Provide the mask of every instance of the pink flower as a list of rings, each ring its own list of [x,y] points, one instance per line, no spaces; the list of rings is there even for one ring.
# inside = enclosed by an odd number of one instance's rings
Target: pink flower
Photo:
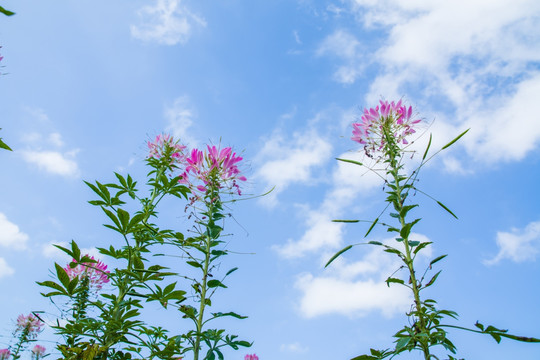
[[[251,354],[247,354],[247,356],[246,354],[244,360],[259,360],[258,356],[255,354],[249,355]]]
[[[39,320],[34,314],[30,314],[26,316],[21,314],[17,319],[17,325],[16,332],[22,332],[27,331],[28,335],[27,334],[28,338],[32,339],[36,337],[38,333],[42,330],[44,323]]]
[[[8,349],[0,349],[0,360],[8,360],[11,355],[10,350]],[[1,57],[0,59],[1,61]]]
[[[156,136],[156,137],[154,142],[148,141],[147,143],[149,150],[148,158],[155,158],[159,159],[168,154],[170,154],[172,162],[180,162],[183,160],[184,156],[183,152],[186,146],[179,144],[175,142],[172,136],[168,134],[163,134]]]
[[[397,103],[380,100],[379,105],[374,108],[365,109],[360,122],[353,123],[353,133],[352,140],[365,146],[366,153],[381,150],[386,142],[385,137],[385,131],[392,135],[398,143],[408,144],[406,137],[416,132],[414,128],[421,120],[412,118],[412,107],[403,105],[401,99]]]
[[[32,358],[38,360],[44,356],[46,349],[44,346],[39,345],[35,345],[31,352],[32,352]]]
[[[81,280],[81,279],[85,278],[89,280],[89,288],[93,290],[98,291],[102,289],[103,284],[109,282],[108,274],[111,273],[107,269],[107,265],[106,265],[100,261],[95,262],[89,262],[79,263],[73,268],[68,264],[64,269],[71,280],[77,277]],[[86,256],[93,260],[95,260],[93,256],[85,255]]]
[[[194,148],[185,159],[186,164],[185,171],[180,182],[186,184],[194,191],[196,190],[203,193],[207,191],[209,186],[213,187],[233,189],[239,195],[241,195],[241,191],[237,181],[246,181],[246,178],[240,174],[238,164],[243,158],[235,154],[230,147],[221,149],[215,146],[207,146],[206,152]]]

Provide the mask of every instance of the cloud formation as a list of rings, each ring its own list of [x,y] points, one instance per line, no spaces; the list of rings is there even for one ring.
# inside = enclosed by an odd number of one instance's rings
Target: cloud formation
[[[334,76],[341,83],[355,82],[366,65],[376,65],[378,72],[365,99],[368,104],[375,104],[382,94],[389,99],[400,98],[405,94],[415,94],[415,99],[427,112],[438,107],[430,104],[444,104],[446,112],[438,114],[438,123],[447,122],[446,127],[452,130],[447,140],[467,127],[472,129],[462,143],[472,160],[488,164],[501,161],[519,161],[540,144],[540,116],[535,109],[535,97],[540,88],[540,72],[537,65],[540,60],[540,43],[529,40],[540,37],[540,2],[533,0],[520,0],[513,2],[501,0],[456,1],[348,0],[349,10],[367,31],[384,29],[387,35],[373,45],[366,44],[360,57],[357,49],[364,45],[352,34],[343,30],[337,30],[322,40],[318,53],[342,58],[342,64]],[[449,166],[459,172],[463,168]]]
[[[175,138],[180,140],[184,145],[197,146],[197,140],[195,139],[189,134],[188,129],[193,125],[193,121],[196,117],[196,112],[194,108],[191,104],[188,96],[181,96],[177,98],[171,106],[165,106],[164,114],[167,124],[166,131],[170,132]]]
[[[143,19],[143,23],[139,25],[132,25],[130,29],[132,37],[147,42],[155,42],[166,45],[175,45],[179,43],[183,44],[187,42],[191,35],[194,26],[206,26],[205,20],[199,16],[194,14],[181,4],[182,0],[155,0],[154,6],[144,6],[138,11],[138,15]]]
[[[9,221],[4,213],[0,213],[0,245],[6,248],[20,250],[26,249],[26,244],[29,238],[27,234],[21,231],[19,227],[15,224]]]
[[[0,257],[0,278],[12,275],[15,273],[15,270],[9,266],[4,258]]]
[[[512,229],[511,232],[497,232],[496,241],[499,251],[497,255],[493,259],[483,262],[488,265],[494,265],[505,259],[508,259],[515,262],[535,261],[540,251],[540,221],[532,222],[523,229]]]
[[[300,312],[304,317],[311,318],[327,314],[339,314],[344,316],[353,317],[363,316],[372,311],[379,311],[385,316],[390,317],[395,314],[403,312],[410,308],[412,298],[409,290],[402,286],[395,284],[388,287],[384,280],[402,265],[395,256],[384,252],[380,246],[369,248],[357,247],[349,251],[366,253],[360,260],[351,262],[346,259],[345,254],[332,263],[323,276],[315,276],[309,273],[300,274],[294,286],[302,292],[299,305]],[[430,239],[420,234],[412,233],[410,238],[424,242]],[[428,246],[424,252],[418,253],[423,257],[431,256],[431,250]],[[382,242],[397,247],[397,242],[391,238]]]
[[[327,139],[321,136],[314,127],[311,127],[304,131],[292,133],[292,136],[286,136],[283,132],[278,129],[265,141],[260,152],[256,155],[255,162],[262,164],[255,173],[255,177],[262,180],[269,186],[276,188],[270,194],[261,199],[266,206],[275,206],[277,203],[277,196],[288,187],[292,184],[305,183],[313,182],[312,171],[327,162],[330,158],[332,147]]]
[[[74,159],[76,154],[79,151],[75,150],[63,153],[56,151],[25,150],[20,152],[24,160],[29,163],[35,165],[40,169],[52,174],[68,177],[79,177],[80,173],[77,163]]]

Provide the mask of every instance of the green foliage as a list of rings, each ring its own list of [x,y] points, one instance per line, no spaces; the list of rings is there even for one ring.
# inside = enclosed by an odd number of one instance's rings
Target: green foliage
[[[15,13],[6,9],[1,6],[0,7],[0,13],[1,13],[7,16],[11,16],[15,14]],[[1,144],[1,139],[0,141],[0,146]]]
[[[388,213],[393,225],[380,223],[387,231],[399,235],[395,239],[399,246],[395,247],[376,241],[369,241],[368,244],[384,247],[383,251],[396,255],[403,264],[385,281],[388,286],[394,285],[403,286],[411,290],[413,298],[411,309],[407,315],[410,323],[394,334],[394,348],[382,350],[371,349],[370,353],[355,357],[351,360],[368,360],[392,358],[404,352],[418,351],[422,353],[425,360],[438,359],[432,352],[434,347],[439,347],[445,350],[450,360],[458,359],[452,356],[457,353],[457,348],[448,338],[446,328],[455,328],[490,335],[499,343],[503,337],[524,342],[536,342],[540,340],[508,334],[506,330],[498,329],[492,326],[486,327],[479,323],[476,324],[477,330],[446,324],[450,320],[457,320],[457,314],[450,310],[438,309],[436,301],[430,299],[422,300],[421,291],[434,285],[441,273],[441,269],[427,279],[428,272],[448,255],[440,255],[430,261],[422,276],[418,279],[415,264],[416,256],[432,242],[421,242],[410,238],[414,227],[422,220],[418,217],[412,221],[407,219],[413,209],[417,208],[418,204],[410,203],[409,195],[410,189],[425,194],[415,186],[419,172],[423,165],[433,157],[427,158],[432,142],[431,134],[427,146],[423,154],[421,163],[409,176],[403,173],[404,167],[402,162],[405,151],[397,143],[394,133],[390,130],[392,121],[388,120],[381,125],[383,136],[381,161],[385,165],[384,174],[386,192],[386,206],[382,214],[372,222],[364,237],[367,237],[378,223],[383,214],[389,206],[393,211]],[[354,246],[349,244],[330,258],[325,267]],[[426,194],[430,198],[456,219],[458,218],[446,205]],[[439,150],[447,149],[468,132],[466,130]],[[337,159],[337,160],[362,166],[362,163],[353,160]],[[405,268],[407,272],[403,278],[395,275]],[[336,220],[336,222],[357,222],[359,221]],[[371,170],[377,172],[376,168]]]

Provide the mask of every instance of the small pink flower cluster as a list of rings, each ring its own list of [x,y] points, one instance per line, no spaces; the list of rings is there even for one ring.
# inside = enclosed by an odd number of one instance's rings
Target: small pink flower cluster
[[[379,150],[385,145],[384,130],[389,131],[394,137],[398,143],[408,144],[406,137],[416,132],[413,127],[422,120],[412,118],[412,107],[403,105],[401,99],[397,103],[380,100],[380,104],[374,108],[365,109],[360,122],[352,124],[353,128],[353,133],[352,140],[361,144],[366,145],[366,151],[373,150],[371,151]]]
[[[38,360],[44,357],[44,356],[46,349],[44,346],[39,345],[35,345],[33,349],[31,350],[32,354],[32,359],[37,360]]]
[[[39,320],[34,314],[24,315],[20,314],[17,319],[17,325],[16,332],[22,332],[27,331],[27,335],[30,340],[36,337],[38,333],[42,330],[44,323]]]
[[[248,354],[247,356],[246,354],[244,360],[259,360],[258,356],[255,354],[251,354],[253,355]]]
[[[0,360],[8,360],[11,355],[11,353],[9,349],[0,349]]]
[[[87,262],[78,264],[73,268],[68,264],[64,269],[71,280],[77,277],[81,280],[81,279],[86,278],[89,280],[89,288],[93,290],[98,291],[102,289],[103,285],[109,281],[108,274],[111,272],[107,271],[107,265],[106,265],[100,261],[93,263]],[[93,256],[85,255],[93,260],[95,260]]]
[[[172,136],[168,134],[163,134],[156,136],[156,137],[154,142],[148,141],[147,143],[149,150],[149,157],[159,159],[165,155],[167,148],[171,148],[172,150],[171,156],[174,162],[180,162],[183,160],[184,156],[183,152],[186,146],[179,144],[173,140]]]
[[[207,146],[207,151],[202,151],[194,148],[186,159],[187,165],[181,182],[187,184],[192,188],[204,193],[208,190],[208,186],[216,186],[217,188],[228,187],[235,190],[241,196],[241,190],[236,180],[246,181],[245,177],[241,175],[237,165],[243,158],[233,153],[230,147],[220,149],[215,146]],[[217,184],[213,183],[217,180]]]

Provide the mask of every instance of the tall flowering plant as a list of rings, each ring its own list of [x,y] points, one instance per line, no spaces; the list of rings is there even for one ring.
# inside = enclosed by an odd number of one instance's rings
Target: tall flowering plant
[[[196,236],[189,238],[179,247],[185,254],[187,264],[199,271],[199,276],[191,278],[191,287],[194,292],[194,305],[184,305],[179,308],[184,316],[192,321],[194,329],[182,337],[189,343],[185,350],[193,352],[193,360],[199,360],[205,343],[206,351],[205,359],[213,360],[216,356],[222,360],[223,355],[220,349],[226,345],[236,350],[240,346],[249,347],[250,343],[246,341],[236,340],[237,336],[225,334],[225,329],[208,329],[207,324],[215,319],[227,316],[242,319],[246,317],[233,312],[215,312],[208,314],[207,309],[212,306],[212,297],[218,289],[227,287],[224,283],[225,278],[238,269],[233,267],[218,279],[218,266],[222,259],[228,252],[221,237],[224,221],[226,217],[224,213],[224,203],[241,195],[240,182],[246,181],[239,168],[239,164],[243,159],[239,156],[229,147],[222,148],[208,145],[205,150],[193,149],[183,161],[183,170],[181,182],[190,188],[190,202],[186,209],[195,220],[195,230]]]
[[[22,353],[30,342],[35,341],[38,335],[43,329],[44,324],[35,314],[31,313],[27,315],[20,314],[17,318],[16,327],[13,336],[17,340],[14,346],[8,349],[4,349],[0,350],[0,359],[4,358],[7,359],[11,357],[15,360],[20,358]]]
[[[68,321],[54,327],[66,340],[57,347],[65,359],[130,359],[134,357],[145,359],[178,359],[192,351],[197,360],[202,349],[206,347],[205,359],[223,358],[220,348],[227,345],[237,350],[239,346],[251,346],[249,342],[236,340],[237,336],[225,334],[225,329],[207,329],[208,321],[225,316],[245,318],[232,312],[208,314],[212,296],[217,289],[226,287],[222,281],[237,268],[232,269],[219,280],[216,265],[220,258],[227,254],[220,238],[224,217],[223,210],[224,196],[240,196],[239,182],[247,180],[240,173],[238,164],[242,159],[229,148],[208,147],[203,151],[189,150],[165,133],[148,142],[147,173],[147,193],[141,194],[133,177],[116,174],[116,183],[86,183],[97,196],[90,204],[100,208],[108,220],[105,226],[115,232],[122,242],[98,249],[101,254],[121,264],[113,269],[89,255],[82,255],[78,245],[73,240],[70,248],[56,246],[74,259],[65,267],[55,264],[57,281],[45,281],[39,284],[53,291],[42,295],[49,297],[66,296],[70,305]],[[193,219],[196,236],[187,238],[179,231],[163,228],[157,225],[159,205],[166,198],[173,198],[186,204],[183,208],[190,212],[189,218]],[[165,309],[173,308],[180,311],[184,319],[191,319],[194,325],[191,330],[174,335],[168,329],[142,321],[146,302],[157,302]],[[175,251],[180,250],[187,266],[199,274],[188,277],[189,271],[175,273],[157,261],[157,255],[170,255],[171,245]],[[186,288],[195,292],[194,296],[187,296]],[[133,213],[133,202],[140,209]],[[187,279],[189,283],[178,285]]]
[[[361,120],[353,124],[352,140],[361,145],[366,156],[384,165],[383,170],[372,169],[384,178],[387,196],[385,200],[387,204],[383,213],[372,222],[364,237],[368,236],[375,226],[382,225],[389,232],[395,234],[395,245],[370,240],[368,244],[384,247],[384,251],[396,255],[403,265],[385,281],[389,285],[403,286],[411,291],[413,299],[411,309],[407,314],[410,323],[395,334],[395,347],[383,350],[370,349],[370,354],[357,356],[352,360],[369,360],[391,358],[404,352],[418,351],[422,353],[425,360],[440,359],[433,348],[441,347],[448,351],[448,360],[455,360],[456,347],[448,337],[447,328],[454,328],[491,335],[498,343],[503,337],[526,342],[540,342],[539,339],[510,335],[507,331],[477,323],[474,329],[448,324],[449,319],[457,319],[458,314],[450,310],[438,309],[436,300],[423,297],[423,291],[435,283],[441,271],[436,272],[432,277],[427,276],[436,264],[448,255],[441,255],[431,260],[424,272],[418,272],[416,260],[419,253],[429,247],[432,242],[422,242],[414,239],[411,231],[421,218],[411,219],[411,213],[419,206],[411,201],[411,192],[422,192],[417,186],[417,178],[420,170],[434,155],[427,157],[431,143],[431,135],[427,147],[418,166],[411,174],[407,174],[404,166],[405,156],[410,139],[421,120],[415,117],[411,106],[406,106],[402,101],[390,102],[381,100],[378,106],[364,110]],[[328,261],[327,266],[355,245],[349,245],[337,253]],[[379,221],[387,208],[391,208],[389,224]],[[439,150],[447,149],[465,134],[467,130]],[[437,202],[443,209],[456,218],[455,214],[438,200]],[[355,160],[338,159],[359,166],[365,166]],[[334,220],[338,222],[359,222],[356,220]],[[400,270],[406,273],[399,277]]]

